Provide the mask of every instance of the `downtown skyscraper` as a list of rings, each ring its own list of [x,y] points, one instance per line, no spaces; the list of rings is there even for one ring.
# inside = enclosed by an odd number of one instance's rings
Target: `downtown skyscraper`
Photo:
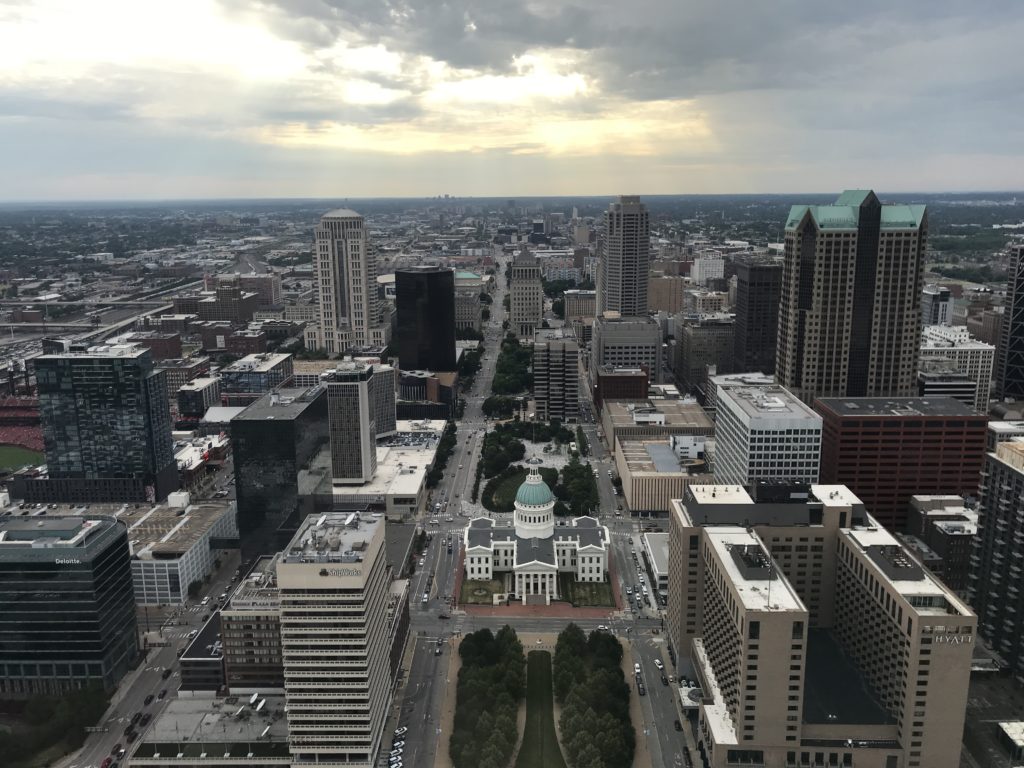
[[[996,368],[997,392],[1000,398],[1012,400],[1024,400],[1024,245],[1014,245],[1011,251],[1004,311]]]
[[[319,303],[319,346],[331,353],[341,353],[352,347],[373,346],[386,346],[390,338],[390,326],[381,322],[381,308],[376,286],[377,270],[376,257],[368,241],[364,218],[353,210],[337,208],[324,215],[315,231],[314,264]]]
[[[604,312],[616,312],[625,317],[645,316],[648,311],[648,282],[650,255],[650,236],[649,215],[647,209],[638,196],[624,196],[609,205],[604,214],[603,233],[597,284],[598,315]]]
[[[809,403],[817,397],[908,396],[913,395],[920,341],[922,269],[927,239],[927,213],[924,205],[883,205],[871,190],[845,191],[832,206],[793,205],[786,223],[781,303],[778,325],[776,373],[779,382]]]

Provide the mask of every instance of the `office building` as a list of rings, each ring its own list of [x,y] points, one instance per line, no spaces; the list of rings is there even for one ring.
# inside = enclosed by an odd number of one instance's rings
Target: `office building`
[[[647,371],[651,383],[662,381],[663,353],[662,331],[658,323],[649,317],[623,317],[604,315],[596,318],[593,329],[590,368],[592,372],[607,366],[619,368],[642,368]]]
[[[987,418],[952,398],[821,398],[814,404],[823,421],[821,464],[822,482],[846,484],[884,525],[894,530],[905,530],[910,497],[919,494],[953,494],[972,497],[977,494],[985,453]]]
[[[999,359],[997,367],[997,393],[1002,400],[1024,400],[1024,245],[1015,245],[1011,249],[999,348]]]
[[[536,419],[545,422],[557,419],[564,423],[579,421],[579,397],[579,348],[573,337],[559,329],[538,331],[534,337],[532,366],[534,387],[533,394],[536,405]]]
[[[675,373],[688,393],[700,393],[706,398],[706,387],[702,387],[706,380],[708,368],[713,366],[718,373],[724,374],[733,371],[735,321],[733,314],[718,313],[707,315],[683,315],[674,317],[674,324],[678,358]]]
[[[1024,437],[1024,421],[990,421],[987,426],[986,443],[986,452],[995,452],[998,444],[1010,441],[1017,437]]]
[[[136,604],[142,605],[171,605],[184,603],[189,596],[189,586],[201,583],[214,571],[218,550],[233,548],[238,537],[235,502],[212,500],[190,504],[187,492],[171,494],[169,505],[154,506],[143,513],[128,514],[126,509],[119,517],[127,524],[131,548],[131,570]]]
[[[314,266],[320,311],[318,340],[329,353],[342,353],[354,346],[387,345],[390,340],[390,326],[383,322],[376,281],[377,273],[377,257],[368,241],[364,218],[350,209],[337,209],[324,214],[315,230]]]
[[[225,682],[232,695],[237,696],[259,692],[263,694],[284,694],[284,671],[281,647],[280,622],[280,604],[277,580],[277,566],[280,554],[260,556],[232,593],[220,613]]]
[[[616,440],[637,439],[667,439],[674,435],[713,436],[714,425],[699,404],[692,398],[680,400],[661,400],[623,401],[605,400],[600,416],[605,438],[610,446],[614,446]]]
[[[138,650],[135,604],[133,597],[129,544],[125,526],[113,518],[96,515],[66,517],[49,515],[42,517],[5,517],[0,520],[0,625],[0,693],[6,698],[24,698],[34,695],[55,695],[92,683],[109,690],[114,689],[135,660]]]
[[[332,462],[332,476],[334,484],[363,484],[372,479],[377,467],[376,449],[378,414],[384,412],[389,402],[392,414],[394,410],[394,390],[386,391],[390,377],[374,376],[374,365],[353,362],[342,365],[322,377],[327,393],[329,430]]]
[[[275,307],[282,304],[282,282],[281,275],[274,273],[251,273],[239,275],[238,279],[241,288],[245,291],[256,295],[256,304],[260,307]]]
[[[210,358],[205,356],[171,360],[167,359],[162,360],[154,367],[163,371],[165,376],[168,392],[176,392],[182,386],[193,379],[206,376],[210,369]]]
[[[997,348],[1001,342],[1002,326],[1004,314],[1004,306],[984,308],[967,316],[965,323],[967,329],[972,336],[985,343],[991,344]]]
[[[843,192],[834,205],[819,206],[797,205],[791,208],[786,225],[776,367],[777,381],[809,404],[817,397],[862,397],[909,396],[914,392],[921,324],[920,302],[923,261],[927,239],[927,217],[925,205],[883,205],[869,189]]]
[[[753,385],[716,378],[715,476],[717,483],[747,486],[760,482],[816,483],[818,479],[821,456],[822,418],[782,386],[774,385]]]
[[[396,333],[400,370],[454,371],[456,367],[455,350],[455,279],[453,270],[434,266],[419,266],[396,270],[395,277],[397,322]]]
[[[951,290],[945,286],[935,285],[927,285],[922,289],[921,298],[921,313],[923,326],[953,326],[953,310],[954,302]]]
[[[748,372],[758,371],[767,374],[774,374],[783,267],[780,262],[766,258],[747,257],[734,260],[737,281],[736,288],[733,365],[734,370]]]
[[[979,616],[979,630],[991,649],[999,655],[1019,684],[1024,684],[1024,547],[1020,546],[1024,532],[1024,438],[1017,437],[997,445],[995,451],[987,454],[980,499],[977,541],[972,555],[969,599]]]
[[[693,659],[698,685],[696,740],[706,766],[760,765],[775,768],[809,766],[956,768],[959,762],[977,617],[956,595],[926,572],[894,537],[868,514],[862,501],[842,485],[770,486],[758,489],[756,500],[735,485],[689,486],[683,499],[672,502],[667,623],[674,648]]]
[[[924,356],[920,359],[917,380],[917,393],[919,397],[926,399],[943,396],[951,397],[972,408],[976,407],[978,388],[977,381],[961,371],[952,360],[944,357],[930,357]]]
[[[598,414],[602,411],[604,402],[610,400],[623,400],[646,401],[648,397],[649,385],[649,375],[647,371],[641,368],[618,368],[611,366],[603,366],[594,373],[594,404]]]
[[[711,291],[702,288],[698,289],[690,288],[684,291],[682,312],[689,314],[712,314],[726,311],[730,307],[729,295],[723,292]]]
[[[700,256],[696,257],[693,261],[690,271],[691,280],[697,285],[706,286],[712,281],[722,279],[724,275],[724,260],[721,254],[715,251],[707,251]]]
[[[490,286],[490,281],[486,280],[476,273],[465,271],[455,271],[454,295],[455,329],[460,330],[471,330],[481,332],[483,303],[481,299],[481,294],[486,294]]]
[[[684,311],[684,293],[689,284],[686,278],[681,276],[651,275],[648,282],[648,308],[650,312],[666,312],[670,314],[675,314]]]
[[[248,542],[262,526],[275,529],[298,508],[300,493],[300,477],[313,457],[329,444],[326,388],[318,386],[313,388],[285,389],[265,395],[230,420],[230,430],[234,460],[238,526],[245,550],[250,548]],[[268,552],[274,548],[273,541],[267,541],[265,547]]]
[[[248,405],[270,391],[289,384],[293,373],[293,359],[290,354],[280,353],[249,354],[221,369],[221,392],[226,405]]]
[[[35,361],[48,476],[26,482],[23,498],[30,501],[160,501],[179,486],[172,448],[169,403],[165,375],[154,366],[150,351],[135,345],[96,346],[84,351],[39,356]]]
[[[375,765],[382,745],[386,745],[389,734],[384,730],[392,698],[388,617],[390,573],[386,560],[383,516],[352,513],[330,513],[306,518],[277,562],[277,584],[279,592],[281,653],[283,662],[289,738],[293,764],[370,768]]]
[[[188,382],[177,389],[177,399],[178,415],[182,418],[197,419],[202,417],[208,408],[220,404],[220,377],[201,377]]]
[[[981,342],[973,338],[965,328],[942,325],[931,325],[923,328],[920,353],[921,358],[944,358],[952,362],[958,370],[971,378],[976,384],[975,396],[971,404],[974,409],[982,413],[987,413],[992,381],[996,347]]]
[[[620,196],[617,201],[611,203],[604,213],[600,257],[597,282],[597,313],[616,312],[625,317],[645,316],[648,312],[648,283],[650,256],[650,223],[647,209],[638,196]]]
[[[512,262],[510,276],[510,308],[509,319],[511,331],[522,339],[532,338],[535,331],[542,327],[544,308],[544,294],[539,263],[535,256],[524,250]]]
[[[593,319],[596,315],[596,290],[569,289],[563,293],[565,316],[564,320],[567,325],[578,319]]]
[[[647,440],[618,439],[614,443],[614,458],[617,472],[622,484],[622,494],[628,510],[633,513],[665,514],[669,512],[671,500],[682,497],[687,486],[692,483],[703,485],[713,483],[707,453],[707,437],[700,435],[671,435],[667,439]]]

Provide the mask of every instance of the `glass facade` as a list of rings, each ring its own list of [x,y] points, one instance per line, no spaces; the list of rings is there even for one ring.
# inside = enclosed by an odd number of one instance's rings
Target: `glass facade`
[[[396,271],[397,344],[400,370],[454,371],[456,367],[455,354],[455,320],[454,275],[453,270],[434,267],[423,267]]]
[[[109,690],[115,687],[138,652],[136,618],[126,526],[110,518],[47,518],[41,529],[39,520],[8,520],[0,526],[4,536],[0,551],[0,694],[13,696],[58,692],[97,682]]]
[[[177,475],[174,463],[168,395],[164,371],[154,369],[150,351],[143,348],[118,346],[88,352],[45,355],[35,361],[47,464],[50,478],[93,480],[108,478],[127,478],[143,482],[154,499],[162,498],[177,487]]]

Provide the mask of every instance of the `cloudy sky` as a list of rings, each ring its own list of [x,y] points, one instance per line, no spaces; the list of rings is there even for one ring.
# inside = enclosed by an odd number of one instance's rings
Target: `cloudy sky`
[[[832,191],[863,186],[889,191],[1002,190],[1024,188],[1024,4],[1018,0],[861,0],[857,3],[798,0],[104,0],[0,0],[0,200],[57,199],[584,194]]]

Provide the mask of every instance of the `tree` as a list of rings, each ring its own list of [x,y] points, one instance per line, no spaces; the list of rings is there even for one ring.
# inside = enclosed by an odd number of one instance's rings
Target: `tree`
[[[565,303],[563,298],[557,298],[552,303],[552,312],[557,318],[564,319],[565,315]]]
[[[481,311],[481,320],[485,322],[490,320],[491,316],[491,312],[489,308],[485,307]]]

